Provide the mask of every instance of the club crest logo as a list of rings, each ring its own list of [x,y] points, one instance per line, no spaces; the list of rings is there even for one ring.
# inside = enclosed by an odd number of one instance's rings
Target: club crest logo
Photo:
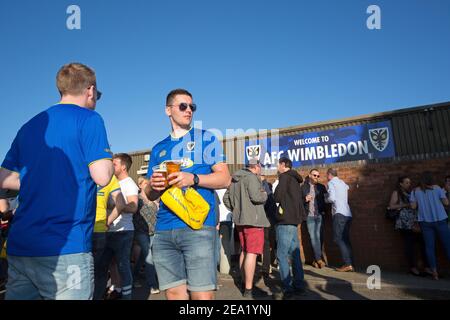
[[[186,169],[191,167],[195,164],[194,163],[190,158],[182,158],[181,161],[182,161],[181,168]]]
[[[259,145],[255,145],[251,146],[247,146],[246,148],[246,152],[247,160],[259,160],[260,158],[261,150],[261,146]]]
[[[384,151],[387,147],[389,142],[389,129],[386,127],[381,128],[369,129],[369,137],[372,144],[375,149],[380,152]]]
[[[187,150],[189,151],[193,151],[193,150],[195,146],[195,142],[188,142],[187,145]]]
[[[166,150],[162,150],[159,154],[159,157],[164,157],[167,153],[167,151]]]

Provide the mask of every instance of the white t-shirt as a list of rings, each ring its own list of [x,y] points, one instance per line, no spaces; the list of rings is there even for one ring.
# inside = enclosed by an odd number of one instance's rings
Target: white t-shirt
[[[122,212],[120,216],[113,222],[108,231],[108,232],[127,231],[134,231],[133,218],[133,213]],[[128,204],[127,197],[135,195],[138,196],[139,191],[138,187],[131,177],[129,177],[119,181],[119,183],[121,188],[121,192],[125,200],[126,204]]]
[[[223,202],[223,198],[227,189],[220,189],[216,190],[218,196],[220,200],[219,208],[220,216],[220,222],[228,221],[232,221],[232,214],[224,204]]]
[[[275,191],[279,183],[279,181],[277,178],[272,185],[272,190],[274,194],[275,192]]]
[[[274,194],[279,183],[279,181],[277,178],[272,185],[272,191]],[[279,205],[279,203],[275,203],[278,205]]]

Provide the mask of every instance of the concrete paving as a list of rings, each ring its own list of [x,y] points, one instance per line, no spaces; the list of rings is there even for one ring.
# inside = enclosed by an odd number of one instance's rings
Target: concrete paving
[[[450,300],[450,277],[438,280],[433,280],[429,277],[417,277],[413,275],[389,272],[381,272],[380,288],[369,289],[367,284],[370,274],[363,272],[340,273],[331,268],[316,269],[311,266],[307,265],[304,267],[305,273],[305,279],[307,286],[306,294],[303,296],[295,296],[291,299],[298,300],[425,300]],[[216,299],[221,300],[250,300],[243,298],[238,288],[238,275],[232,272],[231,275],[219,274],[219,288],[216,294]],[[270,294],[276,292],[280,292],[278,272],[275,269],[269,279],[264,280],[263,278],[255,279],[256,287]],[[150,295],[142,288],[135,288],[134,299],[165,300],[164,294]],[[274,297],[270,296],[261,300],[270,300]],[[375,284],[373,281],[369,280],[369,284]]]
[[[450,300],[450,275],[446,274],[445,278],[436,281],[428,277],[417,277],[405,273],[381,272],[379,289],[369,289],[367,283],[370,275],[362,271],[346,273],[340,273],[331,268],[317,269],[305,264],[304,268],[307,290],[304,296],[293,296],[292,300]],[[216,300],[254,300],[250,298],[243,298],[239,288],[240,277],[234,266],[229,274],[218,274],[218,288],[216,295]],[[255,278],[255,286],[269,294],[266,298],[258,300],[273,300],[272,294],[280,291],[280,283],[278,270],[274,269],[269,278]],[[139,285],[134,288],[133,300],[165,300],[164,293],[150,295],[148,290]],[[4,288],[0,288],[0,300],[3,300]],[[370,279],[369,283],[374,284]]]

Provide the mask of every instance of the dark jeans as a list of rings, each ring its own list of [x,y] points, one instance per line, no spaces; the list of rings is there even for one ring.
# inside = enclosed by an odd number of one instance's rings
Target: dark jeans
[[[131,299],[132,293],[132,288],[133,280],[131,268],[131,252],[134,235],[134,231],[120,231],[116,232],[106,232],[106,246],[100,260],[98,271],[99,278],[95,288],[94,299],[101,299],[106,289],[108,270],[114,256],[115,257],[122,284],[122,299],[127,300]]]
[[[140,248],[140,254],[134,268],[133,275],[136,279],[138,276],[141,268],[145,264],[144,271],[145,269],[146,286],[157,290],[158,286],[155,267],[153,261],[151,246],[152,246],[153,234],[151,237],[148,233],[140,232],[135,232],[135,239],[138,244]]]
[[[225,256],[230,257],[231,257],[234,252],[234,240],[233,227],[233,223],[230,221],[222,221],[224,222],[220,222],[219,233],[219,237],[220,241],[219,246],[219,251],[220,249],[220,243],[221,243],[224,250],[224,252]],[[220,258],[219,260],[219,265],[220,263]]]
[[[311,242],[312,247],[313,249],[315,260],[317,261],[322,259],[322,242],[323,232],[322,215],[319,214],[318,216],[308,216],[307,219],[307,227]]]
[[[7,259],[0,258],[0,280],[6,279],[7,278],[8,270]],[[2,250],[4,243],[5,240],[6,242],[6,238],[2,238],[4,237],[0,234],[0,250]]]
[[[435,249],[435,240],[437,235],[440,238],[443,248],[446,254],[448,260],[450,261],[450,230],[447,224],[447,220],[444,220],[436,222],[419,222],[421,228],[425,243],[425,250],[429,266],[432,270],[436,270],[437,267]]]
[[[276,259],[276,241],[275,226],[270,226],[272,227],[268,227],[264,228],[264,247],[262,261],[262,272],[267,273],[269,273],[270,269],[270,265],[273,264]]]
[[[419,247],[422,259],[423,259],[425,268],[429,266],[428,265],[426,257],[424,240],[421,233],[414,232],[411,230],[405,230],[401,229],[400,232],[403,238],[404,242],[405,255],[407,259],[409,268],[414,268],[418,266],[418,260],[415,251],[416,247]]]
[[[347,217],[337,212],[333,217],[333,226],[334,240],[339,247],[345,265],[353,265],[353,259],[352,248],[350,240],[350,230],[352,219],[351,217]]]
[[[101,271],[102,273],[101,266],[101,261],[106,245],[106,232],[93,232],[93,238],[92,253],[94,261],[94,299],[101,299],[103,296],[105,290],[106,284],[102,287],[100,285],[100,281],[102,280]]]
[[[224,222],[220,222],[219,234],[221,237],[222,244],[228,244],[231,242],[232,236],[234,240],[232,222],[230,221],[222,221]],[[224,250],[226,256],[231,256],[231,249],[229,245],[223,245]]]

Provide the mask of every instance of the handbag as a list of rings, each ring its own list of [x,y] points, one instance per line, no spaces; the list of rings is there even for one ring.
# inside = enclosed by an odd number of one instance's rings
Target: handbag
[[[415,222],[414,223],[411,229],[412,231],[412,232],[416,233],[420,233],[422,232],[420,226],[418,222],[417,221]]]
[[[7,240],[5,240],[5,241],[1,247],[0,250],[0,258],[5,259],[7,258]]]
[[[385,216],[387,219],[395,221],[399,217],[400,211],[399,209],[393,209],[387,208],[385,214]]]

